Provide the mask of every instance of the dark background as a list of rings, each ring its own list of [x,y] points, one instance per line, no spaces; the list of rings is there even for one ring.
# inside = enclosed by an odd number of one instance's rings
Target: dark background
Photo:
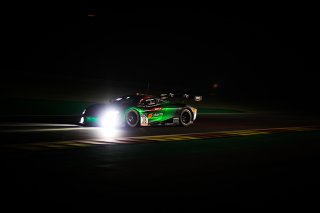
[[[281,9],[269,9],[260,6],[254,9],[230,11],[225,12],[217,8],[109,8],[99,5],[79,3],[74,5],[12,5],[3,7],[2,32],[2,94],[7,96],[20,94],[25,97],[33,97],[41,91],[49,98],[58,93],[67,99],[71,96],[92,90],[103,85],[107,85],[137,89],[149,88],[158,91],[168,91],[177,90],[209,96],[218,96],[224,99],[232,99],[280,103],[302,107],[316,107],[317,94],[319,89],[316,69],[310,66],[315,42],[313,33],[316,26],[314,14],[300,6]],[[215,83],[218,87],[214,88]]]

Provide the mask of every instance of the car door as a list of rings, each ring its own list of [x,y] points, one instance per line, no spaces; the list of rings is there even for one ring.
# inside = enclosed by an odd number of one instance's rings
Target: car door
[[[147,99],[142,102],[142,106],[145,112],[145,117],[146,115],[149,124],[154,124],[159,123],[163,120],[164,112],[163,108],[159,102],[157,98],[149,98],[151,99]]]

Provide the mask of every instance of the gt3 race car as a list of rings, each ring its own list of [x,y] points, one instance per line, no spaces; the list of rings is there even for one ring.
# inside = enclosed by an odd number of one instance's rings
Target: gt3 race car
[[[197,115],[197,109],[186,104],[180,103],[175,103],[163,98],[150,95],[140,94],[134,94],[136,95],[123,96],[111,101],[111,103],[105,104],[94,104],[86,108],[83,112],[79,123],[83,126],[124,126],[131,127],[146,126],[169,125],[179,125],[187,127],[193,123]]]

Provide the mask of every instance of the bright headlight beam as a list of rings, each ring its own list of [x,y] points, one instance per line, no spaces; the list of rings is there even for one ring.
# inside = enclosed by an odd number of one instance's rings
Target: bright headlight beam
[[[103,115],[101,118],[100,122],[101,122],[102,127],[115,127],[119,125],[120,120],[119,111],[115,110],[107,110]]]
[[[99,134],[99,138],[103,140],[107,140],[111,138],[115,138],[119,136],[120,134],[120,130],[114,127],[101,127],[98,132]]]
[[[100,137],[105,138],[112,138],[117,136],[119,130],[116,129],[116,127],[118,127],[120,123],[120,112],[117,110],[113,109],[109,109],[105,111],[100,120],[102,128],[101,127],[100,133]]]

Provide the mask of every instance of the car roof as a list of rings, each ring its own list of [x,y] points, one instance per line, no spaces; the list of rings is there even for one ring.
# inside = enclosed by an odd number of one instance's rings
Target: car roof
[[[156,98],[156,96],[147,94],[133,94],[129,95],[125,95],[120,97],[121,98],[127,98],[125,97],[135,98],[140,99],[138,98],[145,99],[152,98]]]
[[[143,101],[148,99],[157,98],[156,96],[147,94],[141,94],[137,93],[139,94],[132,94],[124,95],[115,99],[117,101],[125,100],[130,98],[131,100],[135,100],[136,102],[140,104]]]

